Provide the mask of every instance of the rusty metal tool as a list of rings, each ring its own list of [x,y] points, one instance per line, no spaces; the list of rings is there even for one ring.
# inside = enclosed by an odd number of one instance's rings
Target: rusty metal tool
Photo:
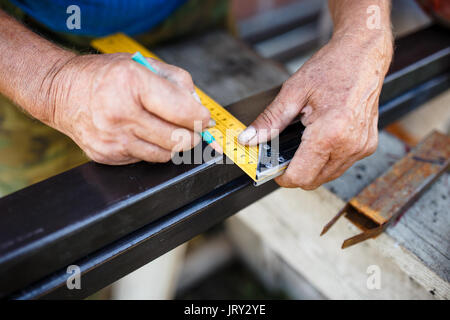
[[[450,136],[433,131],[402,159],[398,161],[385,173],[361,191],[358,195],[351,199],[323,229],[321,235],[325,234],[343,214],[363,232],[345,240],[342,245],[342,249],[346,248],[370,238],[374,238],[384,231],[387,226],[405,212],[437,178],[449,168],[450,160]]]

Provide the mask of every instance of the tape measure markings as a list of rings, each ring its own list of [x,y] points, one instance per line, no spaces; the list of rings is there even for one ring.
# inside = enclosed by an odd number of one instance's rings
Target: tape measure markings
[[[216,126],[207,130],[212,137],[220,144],[226,155],[248,175],[256,182],[256,174],[258,159],[258,146],[250,147],[241,145],[237,139],[240,133],[245,130],[246,126],[199,88],[194,87],[203,105],[211,111],[211,116],[216,122]],[[161,59],[147,49],[131,38],[122,33],[118,33],[102,38],[95,39],[91,43],[92,47],[104,53],[113,53],[124,52],[132,54],[139,51],[145,56],[149,57],[162,61]],[[207,136],[206,142],[212,139],[207,134],[203,134]]]

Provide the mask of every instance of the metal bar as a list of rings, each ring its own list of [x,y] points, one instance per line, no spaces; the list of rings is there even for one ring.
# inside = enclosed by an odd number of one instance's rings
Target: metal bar
[[[313,23],[318,24],[319,12],[315,12],[308,16],[300,17],[296,20],[288,21],[284,24],[281,24],[273,28],[268,29],[243,37],[243,39],[245,42],[253,45],[283,34],[288,32],[294,29],[302,27],[308,24]],[[316,34],[315,36],[316,40],[318,37]]]
[[[84,298],[142,266],[154,259],[211,227],[248,205],[266,195],[277,188],[276,184],[272,181],[259,188],[253,187],[252,182],[248,177],[242,176],[220,188],[213,191],[194,202],[159,220],[146,226],[92,254],[74,263],[81,268],[81,290],[67,290],[66,282],[68,275],[64,269],[16,294],[13,299],[49,299]],[[164,243],[170,243],[169,247]]]
[[[63,267],[72,261],[79,259],[189,203],[215,189],[241,176],[242,172],[235,164],[219,165],[211,161],[208,163],[185,165],[139,163],[133,165],[117,167],[100,165],[90,162],[0,199],[0,274],[8,274],[8,277],[0,277],[0,297],[46,275]],[[252,100],[254,108],[242,108],[244,100],[227,108],[242,121],[247,124],[273,99],[278,89],[263,93]]]
[[[388,74],[385,79],[385,83],[395,83],[395,85],[388,86],[384,85],[380,100],[380,104],[384,104],[405,92],[412,89],[437,76],[449,72],[450,66],[450,39],[448,30],[438,26],[432,26],[399,39],[395,43],[395,51],[393,60]]]
[[[111,167],[89,163],[0,199],[0,287],[0,298],[22,290],[25,298],[31,289],[22,289],[40,280],[41,293],[32,295],[36,297],[51,293],[53,275],[63,272],[66,266],[82,259],[90,259],[94,253],[126,240],[132,242],[133,232],[159,222],[170,213],[189,205],[201,212],[206,211],[205,202],[195,202],[217,188],[229,186],[235,179],[246,179],[235,165],[218,165],[214,163],[175,166],[170,164],[152,165],[144,163],[120,167]],[[417,54],[411,64],[393,70],[384,83],[383,92],[394,92],[394,87],[405,86],[405,93],[417,92],[409,97],[416,97],[418,91],[413,89],[422,85],[423,79],[414,75],[426,73],[430,82],[440,84],[433,94],[448,87],[448,63],[450,55],[446,38],[440,41],[441,47],[435,47],[435,52],[423,51]],[[253,120],[277,94],[278,88],[234,104],[228,108],[234,115],[246,124]],[[235,201],[227,201],[232,207],[220,206],[220,210],[226,210],[229,216],[247,204],[246,198],[251,199],[255,193],[261,196],[270,191],[264,187],[245,187]],[[120,274],[134,270],[120,263],[122,254],[104,260],[101,264]],[[146,262],[181,243],[169,238],[160,238],[158,233],[154,237],[164,241],[159,243],[160,247],[157,255],[146,255]],[[386,109],[380,108],[380,123],[388,113],[390,121],[400,115],[394,111],[402,103],[393,103]],[[174,219],[168,228],[192,228],[192,225]],[[218,221],[211,222],[206,215],[198,215],[205,228]],[[112,272],[104,277],[103,286],[118,278]],[[419,91],[421,95],[428,92],[427,88],[437,88],[431,85]],[[175,238],[185,241],[192,236],[186,232],[183,239]],[[412,50],[402,44],[398,50]],[[98,285],[92,284],[88,288],[99,289]],[[401,83],[409,78],[407,87]],[[93,269],[97,268],[100,263],[93,263]],[[230,191],[226,196],[230,197],[235,193]],[[403,65],[396,60],[393,65]],[[404,57],[400,51],[396,57]],[[412,40],[409,45],[417,46]],[[445,52],[438,56],[436,52]],[[192,232],[201,232],[194,228]]]
[[[389,101],[387,101],[379,106],[379,128],[383,128],[394,122],[401,117],[439,94],[450,88],[450,72],[437,76],[403,93]]]
[[[253,44],[264,41],[290,31],[294,29],[314,22],[318,24],[321,9],[323,6],[323,1],[311,0],[302,0],[304,1],[294,3],[277,8],[261,14],[257,14],[252,17],[239,22],[237,26],[240,35],[246,43]],[[279,19],[282,15],[283,19]],[[314,33],[318,33],[316,29]]]
[[[0,274],[8,274],[8,277],[0,277],[0,297],[31,283],[65,266],[72,261],[79,259],[193,201],[213,190],[241,176],[243,172],[235,165],[218,165],[213,162],[189,165],[157,164],[140,163],[128,166],[115,167],[100,165],[90,162],[0,199]],[[248,103],[244,100],[227,108],[243,122],[247,124],[274,98],[279,88],[263,93],[252,99],[252,106],[247,109]]]

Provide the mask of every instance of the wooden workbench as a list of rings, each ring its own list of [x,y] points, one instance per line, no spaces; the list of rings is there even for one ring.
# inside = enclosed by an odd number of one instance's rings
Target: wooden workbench
[[[344,205],[346,201],[355,195],[406,153],[405,143],[382,131],[378,150],[374,155],[357,163],[338,179],[314,191],[304,191],[297,189],[279,189],[228,220],[228,229],[243,258],[272,286],[280,284],[294,296],[300,298],[316,298],[322,296],[334,299],[426,299],[433,298],[450,299],[450,188],[450,175],[446,173],[404,214],[398,222],[388,228],[385,234],[344,250],[340,248],[343,240],[357,233],[357,229],[343,218],[323,237],[318,236],[323,227]],[[381,289],[370,290],[366,284],[374,266],[379,268],[381,279]],[[318,290],[312,290],[305,279]]]

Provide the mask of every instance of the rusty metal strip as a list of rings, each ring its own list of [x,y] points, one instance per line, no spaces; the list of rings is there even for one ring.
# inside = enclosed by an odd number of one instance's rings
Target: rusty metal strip
[[[439,176],[449,168],[450,160],[450,136],[434,131],[428,136],[403,158],[394,164],[391,169],[374,181],[348,202],[344,208],[323,228],[321,235],[325,234],[334,224],[343,215],[364,232],[344,241],[342,248],[346,248],[370,238],[374,238],[384,231],[387,226],[410,207],[420,196]]]

